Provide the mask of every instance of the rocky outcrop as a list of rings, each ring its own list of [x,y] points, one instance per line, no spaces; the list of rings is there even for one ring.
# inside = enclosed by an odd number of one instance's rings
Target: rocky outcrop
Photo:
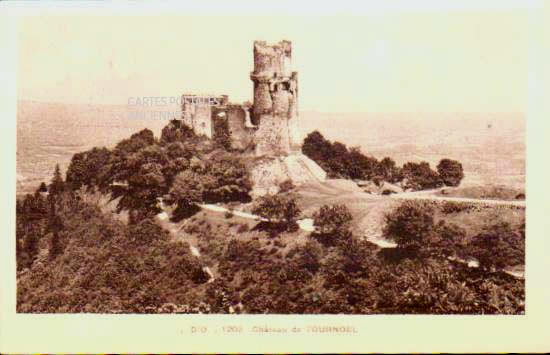
[[[253,188],[250,194],[255,197],[270,194],[276,194],[279,190],[279,184],[289,179],[297,186],[308,183],[319,182],[325,181],[326,177],[326,173],[316,163],[306,156],[302,154],[292,154],[292,155],[276,157],[266,157],[256,161],[251,170],[251,179],[253,183]]]

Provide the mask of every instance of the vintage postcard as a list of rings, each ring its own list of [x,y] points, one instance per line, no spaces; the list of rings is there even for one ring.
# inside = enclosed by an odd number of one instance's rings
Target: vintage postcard
[[[427,2],[412,5],[402,1],[387,5],[331,4],[312,9],[287,2],[265,6],[240,3],[131,5],[5,6],[8,87],[5,150],[10,198],[5,201],[2,280],[8,280],[0,320],[0,351],[5,352],[208,352],[547,351],[548,290],[543,278],[549,262],[538,259],[548,245],[541,230],[544,202],[535,185],[529,185],[527,130],[537,126],[534,74],[540,66],[533,34],[540,30],[539,2]]]

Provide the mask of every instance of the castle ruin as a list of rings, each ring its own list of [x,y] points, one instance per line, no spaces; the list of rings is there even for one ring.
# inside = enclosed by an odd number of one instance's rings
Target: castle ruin
[[[300,150],[301,140],[298,125],[298,73],[291,70],[291,42],[284,40],[271,46],[262,41],[254,41],[254,69],[250,75],[253,85],[253,103],[230,103],[227,95],[202,95],[186,94],[182,95],[182,120],[198,134],[212,138],[217,134],[216,129],[228,129],[232,148],[243,150],[254,150],[256,156],[278,156],[287,155]]]
[[[254,184],[253,193],[257,195],[277,193],[280,182],[291,179],[297,185],[314,181],[323,181],[327,174],[313,161],[301,153],[302,139],[298,124],[298,73],[292,70],[292,46],[290,41],[284,40],[272,45],[262,41],[255,41],[253,45],[254,67],[250,75],[253,86],[253,103],[231,103],[226,95],[202,95],[186,94],[182,96],[182,120],[198,134],[213,138],[224,134],[229,137],[229,143],[232,149],[250,153],[259,158],[251,173]]]

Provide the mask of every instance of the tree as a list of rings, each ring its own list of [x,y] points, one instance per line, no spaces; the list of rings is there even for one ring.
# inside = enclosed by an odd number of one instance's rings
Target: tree
[[[247,167],[243,162],[241,158],[226,152],[221,152],[223,153],[212,156],[202,164],[202,170],[197,170],[203,175],[202,178],[204,182],[205,192],[203,195],[205,201],[209,203],[237,201],[244,202],[250,201],[249,193],[252,188],[252,184]]]
[[[53,233],[51,237],[50,242],[49,248],[48,250],[50,259],[54,259],[59,255],[62,253],[62,248],[59,235],[58,233]]]
[[[54,175],[48,188],[49,193],[47,197],[48,203],[49,203],[50,213],[55,213],[56,202],[60,199],[60,195],[61,195],[65,188],[65,184],[61,175],[59,164],[57,163],[54,171]],[[35,196],[36,199],[39,196]]]
[[[178,120],[174,119],[167,125],[162,129],[160,140],[161,145],[165,145],[174,142],[183,142],[197,138],[192,128],[186,125],[182,120]]]
[[[367,180],[371,180],[377,173],[378,162],[376,158],[367,156],[361,152],[359,147],[351,147],[347,157],[349,166],[348,171],[350,178],[355,179]]]
[[[168,159],[167,163],[163,167],[162,171],[164,175],[167,186],[171,186],[173,182],[176,175],[190,166],[190,160],[194,153],[193,149],[187,144],[177,141],[179,142],[174,142],[167,145],[164,150]]]
[[[294,225],[301,212],[301,211],[297,204],[295,196],[287,196],[279,194],[274,195],[268,195],[260,197],[255,203],[252,212],[253,213],[267,219],[272,223],[281,224],[288,226]]]
[[[384,180],[391,183],[395,183],[401,181],[403,178],[401,171],[396,165],[395,161],[388,157],[384,157],[378,164],[378,175],[382,176]]]
[[[339,242],[344,242],[352,237],[350,229],[350,225],[353,218],[349,210],[346,205],[323,205],[319,210],[314,213],[313,218],[313,224],[317,231],[314,235],[322,242],[327,245],[333,245]]]
[[[340,142],[334,141],[331,147],[330,156],[328,160],[328,164],[334,176],[337,177],[349,178],[349,173],[347,169],[348,165],[348,151],[346,145]]]
[[[41,183],[38,189],[39,192],[48,192],[47,186],[46,186],[45,182],[41,182]]]
[[[402,171],[403,177],[407,179],[406,188],[410,188],[414,190],[432,189],[434,188],[441,187],[443,183],[438,173],[430,168],[429,162],[422,161],[424,162],[417,163],[409,162],[403,165]]]
[[[302,147],[302,153],[307,156],[318,164],[326,171],[332,175],[333,173],[329,163],[329,160],[333,157],[332,150],[332,143],[325,139],[319,131],[314,131],[307,136],[304,140]]]
[[[424,203],[417,201],[404,201],[401,205],[385,216],[385,226],[382,233],[389,239],[394,240],[400,248],[409,249],[407,248],[418,249],[424,242],[429,239],[434,227],[433,215],[434,211],[432,207]]]
[[[114,177],[115,181],[123,181],[127,183],[127,187],[112,189],[114,198],[122,196],[117,207],[119,211],[126,209],[144,210],[148,214],[155,214],[159,212],[158,203],[158,199],[168,192],[168,187],[163,169],[168,165],[168,159],[163,149],[157,145],[149,145],[139,151],[129,154],[124,158],[124,162],[119,167]]]
[[[64,189],[64,182],[61,173],[60,169],[59,164],[56,164],[54,172],[54,175],[52,179],[48,191],[49,189],[49,195],[53,197],[61,193]]]
[[[23,242],[23,249],[26,253],[28,258],[28,262],[27,266],[31,265],[34,260],[34,258],[38,255],[39,251],[39,228],[35,225],[31,224]]]
[[[96,186],[103,190],[113,181],[113,175],[110,167],[112,156],[112,154],[110,150],[106,148],[99,148],[95,147],[90,150],[74,154],[72,158],[66,174],[66,183],[71,189],[76,190],[83,186],[87,186],[88,189]]]
[[[189,162],[189,168],[178,173],[175,177],[169,192],[170,200],[177,204],[182,214],[185,210],[196,211],[196,204],[203,202],[210,203],[238,201],[245,202],[250,200],[249,192],[252,188],[252,184],[249,178],[249,173],[246,167],[241,160],[227,153],[223,153],[218,155],[210,156],[210,159],[203,161],[196,157],[191,158]]]
[[[321,233],[326,234],[334,234],[343,229],[348,229],[349,225],[353,218],[347,206],[342,204],[343,205],[324,205],[316,212],[314,214],[313,218],[314,222],[314,226],[318,228]]]
[[[448,186],[458,186],[463,178],[464,176],[462,165],[461,163],[455,160],[447,159],[442,159],[437,166],[437,170],[444,184]]]
[[[289,251],[286,257],[295,259],[296,267],[300,270],[306,270],[313,274],[317,272],[320,269],[321,265],[320,263],[323,252],[322,248],[320,244],[314,240],[308,240],[305,245],[301,246],[297,246]]]
[[[146,147],[155,143],[154,135],[152,131],[148,129],[144,129],[132,135],[128,139],[124,139],[118,143],[115,147],[114,151],[117,153],[123,153],[127,154],[136,152]]]
[[[201,174],[195,171],[187,169],[176,175],[169,193],[170,195],[170,199],[180,208],[186,209],[190,208],[194,205],[203,201],[203,194],[205,189],[203,185],[204,180],[202,178]]]
[[[520,232],[513,230],[508,223],[500,223],[502,224],[491,225],[487,226],[481,233],[473,237],[466,250],[469,255],[475,258],[479,261],[481,267],[486,270],[501,269],[507,266],[514,266],[520,264],[524,264],[525,260],[525,244],[524,235]]]
[[[401,170],[390,157],[386,157],[379,162],[376,158],[368,156],[362,153],[359,147],[355,147],[347,148],[345,144],[337,141],[331,142],[325,139],[319,131],[314,131],[305,138],[302,148],[302,152],[322,167],[327,173],[329,177],[337,178],[356,179],[378,180],[377,185],[383,180],[393,183],[401,181],[403,177]]]
[[[229,129],[229,123],[227,117],[216,117],[213,122],[213,130],[214,132],[212,137],[215,143],[220,147],[226,150],[231,150],[231,137]]]

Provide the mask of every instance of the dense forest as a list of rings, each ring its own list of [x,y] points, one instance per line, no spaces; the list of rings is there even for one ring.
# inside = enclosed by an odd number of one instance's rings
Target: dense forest
[[[120,142],[113,149],[96,148],[74,155],[64,179],[58,166],[55,170],[51,182],[40,186],[34,194],[17,199],[17,312],[57,313],[72,312],[112,313],[312,313],[383,314],[397,313],[464,314],[519,314],[524,312],[524,282],[503,272],[504,268],[524,263],[525,224],[488,223],[474,238],[465,238],[466,231],[458,225],[434,218],[435,214],[450,215],[458,213],[469,207],[452,203],[440,204],[406,201],[386,215],[384,235],[398,244],[397,248],[381,249],[352,232],[353,216],[345,205],[321,205],[313,215],[314,232],[305,232],[296,226],[301,213],[298,189],[287,181],[278,194],[250,201],[251,184],[246,157],[230,150],[221,142],[197,136],[178,120],[164,128],[158,140],[150,130],[143,130]],[[422,164],[397,167],[389,157],[378,161],[340,143],[327,142],[317,131],[305,140],[303,151],[335,177],[396,182],[406,179],[413,189],[445,184],[452,186],[461,180],[462,172],[458,162],[442,160],[436,172]],[[200,210],[199,203],[251,204],[253,212],[264,220],[245,220],[227,212],[220,218]],[[128,212],[127,224],[114,214],[103,211],[86,197],[95,192],[116,201],[116,212]],[[183,221],[181,233],[186,239],[178,239],[161,225],[157,216],[165,206],[172,208],[171,219],[174,224]],[[460,261],[472,257],[479,261],[479,267],[473,268]],[[201,256],[193,255],[189,247],[192,240],[201,251]]]

